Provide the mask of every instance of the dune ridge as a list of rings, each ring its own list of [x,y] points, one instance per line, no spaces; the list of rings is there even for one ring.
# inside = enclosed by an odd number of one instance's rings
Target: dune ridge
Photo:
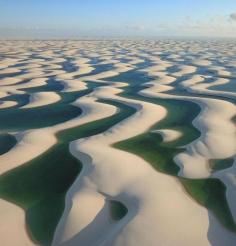
[[[231,231],[222,224],[210,210],[196,202],[183,188],[180,179],[185,178],[193,180],[218,178],[226,186],[226,197],[234,222],[236,222],[235,164],[236,140],[235,119],[236,111],[234,91],[223,89],[233,85],[235,74],[235,46],[229,42],[214,42],[166,40],[133,40],[59,41],[1,41],[0,52],[4,54],[0,62],[0,117],[12,112],[30,114],[35,109],[40,113],[58,107],[56,114],[67,114],[57,106],[66,107],[68,104],[81,111],[76,116],[50,126],[28,128],[24,130],[19,127],[5,132],[16,137],[17,143],[4,152],[5,145],[0,146],[4,153],[0,155],[0,175],[11,174],[15,169],[42,155],[47,155],[47,151],[57,143],[60,132],[77,127],[83,128],[86,123],[95,124],[99,120],[106,122],[116,115],[123,112],[114,102],[132,109],[133,113],[117,121],[107,129],[99,125],[102,130],[71,142],[69,148],[71,154],[83,163],[81,172],[67,192],[64,213],[60,219],[53,237],[52,245],[58,246],[91,245],[143,245],[154,246],[157,242],[164,245],[234,245],[236,238],[235,230]],[[171,100],[179,101],[181,109],[181,101],[194,103],[200,107],[199,113],[192,122],[192,127],[199,131],[200,136],[184,145],[185,150],[176,154],[173,159],[180,171],[176,177],[157,171],[145,160],[138,155],[116,148],[114,144],[149,132],[154,125],[163,124],[164,120],[171,118],[168,107],[161,104],[161,100]],[[0,212],[3,216],[0,225],[0,236],[7,245],[37,245],[25,229],[24,210],[6,200],[0,200]],[[151,132],[153,137],[160,138],[160,142],[167,147],[182,140],[183,134],[178,128],[170,128],[163,126]],[[211,169],[211,160],[235,159],[231,166],[217,170]],[[112,216],[111,203],[121,204],[127,211],[117,220]],[[5,231],[12,227],[13,237]],[[215,86],[222,86],[217,91]]]

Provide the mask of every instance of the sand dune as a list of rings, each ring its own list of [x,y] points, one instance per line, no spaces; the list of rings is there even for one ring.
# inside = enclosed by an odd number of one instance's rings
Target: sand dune
[[[179,67],[179,71],[172,74],[173,76],[180,77],[187,74],[191,74],[195,72],[196,72],[197,68],[195,66],[183,65]]]
[[[180,138],[182,134],[181,133],[181,132],[174,130],[166,129],[162,129],[160,130],[154,130],[153,132],[161,134],[162,137],[164,142],[170,142],[174,141],[179,138]]]
[[[75,230],[77,219],[86,215],[83,212],[89,202],[89,200],[84,204],[85,208],[79,202],[84,196],[80,187],[87,187],[91,189],[99,190],[114,197],[118,196],[120,200],[124,202],[132,214],[133,209],[138,210],[138,214],[123,229],[115,238],[104,241],[104,245],[114,244],[118,243],[120,245],[124,244],[133,245],[128,233],[131,233],[135,238],[134,244],[138,243],[152,245],[148,239],[158,235],[159,240],[166,244],[170,239],[176,241],[179,245],[184,244],[193,243],[192,239],[195,238],[198,246],[200,241],[204,246],[208,244],[207,239],[208,217],[206,211],[190,199],[183,191],[180,185],[175,179],[155,172],[141,159],[133,155],[108,147],[116,142],[136,135],[148,129],[151,125],[165,116],[165,108],[147,103],[143,103],[133,100],[127,100],[117,97],[112,97],[115,100],[121,101],[139,109],[135,115],[115,126],[106,132],[89,138],[76,141],[71,145],[72,151],[83,163],[88,168],[83,177],[74,183],[67,196],[67,207],[72,201],[72,207],[69,211],[66,209],[66,214],[59,225],[54,241],[54,245],[59,245],[59,240],[66,243],[70,239],[75,238],[77,233],[84,229],[90,222],[91,213],[87,213],[86,223],[82,228],[80,223]],[[171,200],[170,204],[174,204],[179,207],[179,213],[170,215],[173,206],[168,207],[161,197],[166,196],[166,192],[172,193],[166,197]],[[97,96],[102,97],[111,97],[111,94],[118,93],[112,88],[99,88]],[[188,230],[191,228],[184,218],[190,218],[187,216],[192,216],[199,219],[194,219],[194,227],[199,230]],[[90,238],[90,232],[88,228],[86,237],[85,235],[82,241],[77,241],[86,244]],[[188,236],[179,234],[177,229],[183,227]],[[139,219],[145,224],[145,231],[139,229]],[[155,202],[151,205],[148,201],[150,195]],[[108,186],[112,179],[113,186]],[[135,208],[132,200],[136,200]],[[84,157],[84,154],[90,156],[90,158]],[[155,191],[154,193],[150,187],[154,187]],[[115,173],[115,176],[110,176],[111,173]],[[155,221],[152,220],[155,213]],[[191,210],[191,215],[187,213]],[[95,225],[99,226],[99,221]],[[170,221],[166,218],[172,218]],[[171,231],[176,233],[170,233],[170,227]],[[132,197],[131,201],[128,197]],[[175,218],[179,215],[179,219]]]
[[[161,87],[153,81],[153,86],[141,91],[140,94],[151,97],[156,97],[188,100],[197,103],[202,109],[200,115],[195,119],[193,123],[201,132],[201,137],[187,146],[187,153],[180,154],[174,158],[183,171],[179,174],[191,178],[200,178],[207,177],[211,174],[208,165],[208,159],[217,159],[226,158],[232,156],[235,152],[236,141],[235,138],[235,127],[231,120],[236,115],[236,108],[234,104],[221,100],[189,96],[168,95],[168,94],[162,92],[170,90],[168,87]],[[190,83],[195,83],[200,81],[194,79],[194,81],[190,81]],[[219,114],[221,118],[219,122],[218,118]]]
[[[180,168],[178,175],[192,180],[206,178],[218,178],[226,185],[226,198],[233,218],[236,223],[236,168],[235,91],[227,89],[234,85],[235,69],[235,44],[228,42],[209,42],[181,40],[103,40],[36,41],[1,41],[0,52],[3,56],[0,62],[0,118],[8,117],[8,113],[16,116],[16,127],[11,131],[1,131],[0,160],[0,175],[11,174],[15,168],[25,164],[42,154],[47,155],[47,151],[61,140],[56,136],[59,132],[90,123],[93,127],[100,119],[98,135],[88,127],[88,137],[78,139],[70,143],[69,149],[72,155],[81,161],[83,165],[81,172],[67,192],[65,208],[54,233],[52,246],[94,245],[121,246],[145,245],[149,246],[164,245],[193,245],[234,246],[236,239],[236,234],[221,223],[212,211],[200,205],[184,190],[179,177],[165,174],[139,156],[115,147],[115,144],[143,134],[151,134],[152,138],[157,137],[161,146],[166,146],[167,152],[163,151],[163,157],[176,144],[195,127],[201,136],[175,148],[185,151],[174,155],[174,161]],[[9,201],[0,200],[0,240],[2,244],[11,246],[36,244],[26,230],[24,211]],[[39,111],[39,118],[42,111],[53,108],[53,104],[65,107],[70,104],[81,109],[82,113],[69,119],[51,126],[31,129],[30,124],[27,130],[22,131],[21,125],[17,129],[17,121],[21,112]],[[171,111],[171,106],[181,108],[183,101],[191,102],[199,106],[199,112],[192,121],[187,114],[183,116]],[[114,219],[111,209],[112,201],[121,203],[128,211],[122,218]],[[234,159],[232,165],[213,170],[211,166],[211,160],[223,160]],[[181,117],[190,125],[185,134],[178,122]],[[16,137],[17,143],[12,143],[7,133]],[[101,121],[106,125],[109,120],[112,126],[103,128]],[[66,110],[58,113],[63,119],[63,114],[67,114]],[[157,146],[156,154],[163,150]],[[77,132],[72,130],[75,140]],[[114,122],[112,117],[119,119]],[[221,86],[219,91],[215,86]]]
[[[0,103],[0,109],[12,107],[17,105],[17,102],[15,101],[3,101],[1,102]]]
[[[116,113],[116,108],[111,105],[105,105],[101,103],[95,102],[96,98],[88,95],[77,100],[74,105],[82,108],[83,112],[80,116],[76,118],[66,122],[56,125],[52,127],[44,128],[34,130],[30,130],[25,132],[21,132],[16,135],[18,142],[10,151],[0,156],[0,160],[1,164],[0,171],[1,174],[10,170],[31,160],[37,156],[43,153],[56,143],[55,134],[60,131],[87,123],[93,121],[104,118]]]
[[[5,246],[9,246],[20,245],[30,246],[35,245],[29,238],[26,232],[25,227],[25,217],[24,212],[22,209],[15,205],[6,201],[1,199],[0,202],[0,207],[1,221],[0,226],[1,244]]]
[[[215,91],[211,89],[208,89],[208,87],[216,86],[217,85],[221,85],[229,83],[229,79],[223,78],[216,79],[214,82],[209,83],[205,82],[205,78],[199,75],[194,75],[191,79],[184,81],[180,84],[189,92],[190,92],[202,94],[219,96],[229,98],[236,99],[236,93],[232,92],[220,91]]]
[[[32,108],[39,107],[47,105],[58,102],[60,100],[60,96],[57,93],[53,92],[40,92],[36,93],[32,93],[30,96],[30,102],[26,105],[21,108]]]
[[[87,89],[87,85],[83,82],[76,80],[71,79],[67,80],[63,79],[61,82],[64,86],[63,92],[70,92],[79,91]]]
[[[81,224],[76,230],[76,221],[80,221],[80,214],[79,210],[83,209],[80,202],[81,186],[101,191],[113,197],[118,197],[128,208],[129,212],[138,211],[135,217],[126,219],[128,224],[116,235],[113,238],[103,239],[104,245],[114,245],[118,244],[129,245],[134,245],[138,242],[142,244],[152,245],[152,238],[157,236],[163,244],[174,241],[179,245],[184,244],[193,243],[192,238],[197,244],[208,245],[207,238],[208,219],[207,212],[190,199],[185,193],[176,179],[165,175],[156,173],[145,161],[131,154],[109,147],[114,143],[141,133],[165,116],[166,110],[159,106],[147,103],[143,103],[133,100],[125,100],[115,96],[113,99],[120,100],[137,108],[138,112],[133,116],[113,127],[106,132],[89,138],[76,141],[71,145],[72,153],[82,160],[88,171],[78,181],[74,183],[67,196],[67,207],[72,201],[72,208],[68,211],[68,207],[57,230],[54,245],[59,245],[67,240],[75,238],[73,245],[80,242],[87,245],[87,241],[76,241],[75,232],[79,232],[86,227],[87,223],[81,228]],[[172,204],[178,207],[178,214],[172,214],[173,210]],[[140,230],[140,219],[147,230]],[[189,224],[193,223],[198,230],[192,230]],[[111,95],[111,91],[107,89],[106,96]],[[135,239],[134,241],[127,235],[131,234]],[[154,213],[153,206],[159,207]],[[90,158],[83,158],[84,154],[90,156]],[[110,176],[111,173],[115,173],[115,176]],[[167,198],[170,202],[166,204]],[[108,185],[112,181],[113,185]],[[99,235],[98,239],[103,236]],[[136,200],[135,204],[132,200]]]

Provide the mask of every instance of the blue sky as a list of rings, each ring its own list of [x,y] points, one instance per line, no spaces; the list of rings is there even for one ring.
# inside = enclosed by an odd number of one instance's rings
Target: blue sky
[[[115,0],[12,0],[0,0],[0,37],[13,37],[18,38],[30,37],[34,38],[96,36],[224,36],[236,36],[236,0]]]

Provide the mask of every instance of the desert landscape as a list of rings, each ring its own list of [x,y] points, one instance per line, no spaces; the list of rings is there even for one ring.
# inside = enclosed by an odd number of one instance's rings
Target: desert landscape
[[[42,40],[0,41],[0,200],[0,240],[2,246],[28,245],[81,246],[117,246],[196,245],[233,246],[236,242],[236,132],[235,128],[236,116],[236,46],[233,40],[217,40],[212,41],[167,39],[163,40],[114,40],[99,39],[95,40]]]

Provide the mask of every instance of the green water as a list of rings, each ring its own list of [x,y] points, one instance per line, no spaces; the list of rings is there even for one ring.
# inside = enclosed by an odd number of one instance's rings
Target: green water
[[[210,90],[222,91],[231,92],[236,92],[236,78],[232,78],[229,83],[224,84],[220,85],[217,85],[209,87]]]
[[[79,92],[62,93],[60,94],[61,98],[59,102],[48,105],[43,106],[34,108],[20,108],[4,109],[0,110],[0,119],[1,117],[0,126],[1,131],[17,131],[52,126],[56,124],[61,123],[74,118],[81,114],[81,110],[77,107],[69,104],[71,103],[81,96],[88,94],[91,90],[87,90]]]
[[[116,220],[121,220],[128,212],[128,210],[121,202],[113,200],[110,200],[109,203],[110,212],[112,219],[118,221]]]
[[[178,177],[184,188],[189,194],[193,198],[200,204],[212,211],[222,224],[228,229],[232,231],[236,231],[236,226],[226,199],[226,187],[219,179],[189,179],[179,178],[178,175],[179,168],[173,160],[173,156],[185,150],[181,146],[193,141],[200,136],[200,133],[192,124],[193,119],[200,113],[200,107],[193,103],[180,100],[172,100],[156,98],[150,98],[138,95],[137,92],[143,88],[142,84],[132,84],[126,88],[125,92],[119,94],[125,97],[149,102],[164,106],[168,111],[167,117],[153,127],[147,132],[130,139],[114,144],[114,147],[133,153],[141,157],[151,164],[155,169],[161,172]],[[161,137],[156,133],[152,133],[151,130],[160,129],[162,128],[174,129],[181,131],[182,137],[174,142],[168,143],[163,143]]]
[[[226,187],[219,179],[186,179],[178,177],[178,173],[180,169],[173,160],[173,156],[185,150],[181,146],[196,139],[199,135],[199,132],[193,127],[191,123],[193,119],[199,111],[199,107],[196,111],[196,105],[190,104],[184,111],[183,108],[185,103],[181,105],[181,113],[175,108],[174,104],[170,105],[167,108],[169,112],[167,118],[155,126],[149,131],[133,138],[114,144],[114,147],[133,153],[141,157],[151,164],[158,171],[177,177],[180,181],[185,189],[196,201],[210,210],[211,210],[223,225],[230,230],[236,231],[236,227],[226,199]],[[171,129],[176,129],[181,131],[183,135],[179,140],[171,143],[162,143],[162,137],[156,133],[152,133],[151,130],[157,129],[161,129],[162,126]],[[184,113],[185,117],[182,117]],[[168,121],[168,116],[170,117]]]
[[[76,127],[62,131],[56,134],[58,142],[46,152],[27,163],[0,176],[0,197],[17,205],[24,209],[26,213],[26,227],[32,239],[41,245],[51,245],[55,229],[64,210],[66,193],[82,170],[82,163],[71,155],[69,151],[69,143],[74,140],[102,133],[111,127],[135,113],[135,109],[111,100],[98,100],[98,101],[116,106],[120,109],[115,115]],[[193,103],[181,100],[150,98],[138,95],[138,91],[144,88],[143,84],[153,79],[140,72],[133,70],[108,79],[111,82],[115,81],[128,82],[129,84],[120,95],[120,96],[152,103],[163,106],[168,110],[167,117],[153,126],[146,132],[133,138],[114,144],[116,148],[131,152],[143,158],[148,162],[158,171],[177,177],[187,192],[200,204],[211,210],[226,228],[235,231],[235,225],[225,197],[226,188],[219,179],[199,179],[195,180],[178,177],[179,168],[173,160],[175,155],[185,151],[184,145],[191,142],[200,136],[200,132],[192,125],[192,121],[196,118],[200,111],[200,107]],[[24,90],[28,93],[43,91],[58,91],[61,97],[60,102],[41,107],[29,109],[21,109],[17,107],[0,110],[0,129],[4,131],[17,131],[50,126],[67,121],[81,114],[81,110],[77,107],[69,105],[79,97],[88,94],[94,88],[103,84],[88,82],[89,89],[79,92],[60,92],[62,86],[53,80],[45,86],[41,86]],[[127,213],[127,208],[120,202],[111,199],[109,203],[111,217],[115,220],[121,220]],[[182,135],[179,139],[168,143],[164,143],[160,134],[151,131],[165,128],[181,131]],[[0,154],[5,153],[15,145],[16,141],[13,136],[3,133],[0,137]],[[7,98],[15,100],[22,106],[28,103],[29,95],[11,95]],[[212,170],[219,170],[230,165],[230,161],[223,162],[218,160],[213,160]],[[97,66],[95,73],[110,68],[107,66]],[[67,63],[68,69],[73,69]]]
[[[177,175],[180,169],[173,161],[174,156],[185,150],[179,146],[186,144],[191,141],[192,141],[201,134],[193,127],[191,123],[198,113],[199,113],[200,109],[197,105],[183,101],[182,102],[175,100],[159,100],[158,102],[164,106],[168,109],[168,113],[166,118],[156,124],[147,132],[130,139],[117,143],[113,146],[124,150],[129,151],[139,155],[145,159],[151,164],[159,171],[167,173],[173,175]],[[161,129],[163,128],[174,129],[182,132],[181,139],[167,144],[163,143],[161,135],[151,131]]]
[[[213,172],[216,171],[222,170],[228,168],[232,167],[234,162],[234,159],[232,158],[228,158],[226,159],[211,159],[209,165]]]
[[[0,133],[0,155],[1,155],[7,152],[13,147],[14,147],[17,142],[16,138],[12,135],[6,133],[2,133],[1,135]]]
[[[16,204],[24,209],[26,213],[26,224],[29,232],[33,239],[41,245],[50,245],[57,224],[63,212],[65,204],[65,194],[80,172],[82,168],[81,162],[72,156],[69,151],[69,143],[72,141],[82,137],[86,137],[103,132],[115,124],[135,113],[134,109],[116,102],[107,101],[102,101],[113,105],[119,107],[119,112],[115,115],[77,127],[68,130],[62,131],[57,134],[58,143],[46,152],[29,162],[8,172],[0,177],[0,197],[11,202]]]

